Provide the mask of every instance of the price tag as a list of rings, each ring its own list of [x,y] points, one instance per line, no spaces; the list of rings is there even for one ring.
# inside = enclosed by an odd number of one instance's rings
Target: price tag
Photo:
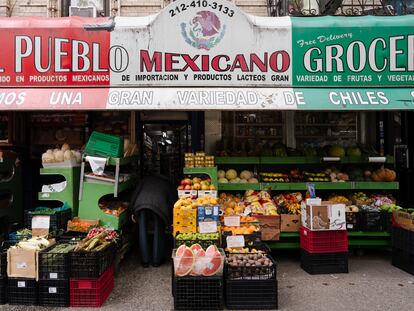
[[[386,161],[386,157],[368,157],[368,162],[371,163],[385,163]]]
[[[213,233],[217,232],[217,223],[214,221],[207,221],[205,222],[200,222],[199,225],[199,229],[200,233]]]
[[[334,162],[341,161],[341,158],[339,157],[323,157],[323,161],[328,162]]]
[[[50,279],[57,279],[58,278],[58,274],[56,273],[50,273],[49,275]]]
[[[225,226],[234,227],[239,227],[240,225],[240,216],[224,216],[224,224]]]
[[[49,287],[48,290],[50,294],[56,294],[57,292],[57,288],[55,287]]]
[[[25,262],[17,262],[16,264],[16,268],[19,269],[27,269],[27,263]]]
[[[310,198],[306,199],[306,201],[307,206],[308,205],[319,206],[323,203],[322,202],[321,198]]]
[[[227,244],[227,247],[244,247],[245,245],[245,240],[243,235],[235,235],[233,236],[227,236],[226,240]]]
[[[45,216],[41,215],[43,216],[33,216],[32,221],[32,229],[49,229],[50,225],[50,216]]]
[[[26,282],[24,281],[18,281],[17,285],[19,289],[20,288],[25,288],[26,286]]]

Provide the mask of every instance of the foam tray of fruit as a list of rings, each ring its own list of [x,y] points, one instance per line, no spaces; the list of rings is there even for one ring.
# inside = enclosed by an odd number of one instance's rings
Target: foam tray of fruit
[[[203,276],[207,277],[212,276],[222,275],[223,271],[225,255],[224,250],[214,245],[210,246],[204,250],[199,244],[194,244],[189,247],[185,245],[182,245],[176,249],[173,249],[172,255],[174,271],[175,276],[179,277],[190,276]]]
[[[261,280],[276,279],[276,264],[274,260],[270,255],[260,252],[262,253],[250,254],[229,254],[225,261],[225,275],[226,279],[232,280],[236,279],[247,280],[251,279],[257,280]]]

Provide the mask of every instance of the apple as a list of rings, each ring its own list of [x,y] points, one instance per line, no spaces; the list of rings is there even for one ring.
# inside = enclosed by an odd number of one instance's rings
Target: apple
[[[210,185],[209,189],[210,187],[210,190],[216,190],[216,187],[214,185]]]
[[[179,190],[184,190],[184,187],[185,186],[181,185],[176,189]]]
[[[201,190],[209,190],[209,186],[205,184],[202,184],[201,186]]]
[[[201,184],[199,183],[194,183],[193,188],[195,190],[200,190],[201,188]]]
[[[192,187],[190,185],[186,185],[184,189],[187,190],[192,190]]]
[[[200,183],[201,182],[201,178],[195,177],[194,177],[192,181],[194,183],[192,184]]]
[[[191,179],[187,178],[185,180],[184,178],[181,182],[182,185],[186,186],[187,185],[191,185],[192,182]]]

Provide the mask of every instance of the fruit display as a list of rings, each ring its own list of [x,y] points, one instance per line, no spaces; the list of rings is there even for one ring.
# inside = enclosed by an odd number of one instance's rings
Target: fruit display
[[[295,193],[291,193],[281,194],[274,197],[273,200],[275,202],[279,214],[283,214],[300,215],[301,211],[301,205],[300,205],[303,199],[302,194],[299,192],[293,192]]]
[[[198,205],[199,206],[206,205],[217,205],[218,203],[218,198],[208,197],[209,196],[205,197],[198,198],[194,200],[190,198],[180,198],[174,205],[174,209],[182,209],[186,210],[191,209],[196,209]]]
[[[80,163],[82,159],[82,156],[80,151],[75,150],[71,150],[69,144],[65,143],[59,148],[52,149],[48,149],[45,153],[42,154],[42,163],[57,163],[66,161],[70,161],[72,160],[77,162],[75,163]]]
[[[126,210],[128,209],[129,204],[128,202],[116,201],[109,201],[103,200],[98,203],[100,208],[104,213],[118,217],[121,214]]]
[[[223,271],[224,261],[225,256],[223,250],[214,245],[209,246],[205,251],[199,244],[194,244],[189,247],[185,245],[182,245],[176,249],[173,250],[173,256],[174,272],[177,277],[192,276],[206,276],[221,275]]]
[[[252,253],[246,254],[229,254],[225,261],[227,266],[227,277],[230,279],[248,278],[249,279],[255,278],[266,279],[275,278],[276,268],[273,259],[265,253],[258,252],[253,254]]]
[[[203,152],[196,152],[195,154],[193,153],[185,153],[184,162],[186,168],[203,167],[214,167],[214,156],[207,155]]]
[[[329,201],[335,203],[342,203],[347,205],[351,205],[351,201],[346,197],[341,195],[331,194],[332,195],[328,196],[327,201]]]
[[[83,220],[77,217],[76,217],[71,220],[68,221],[67,230],[68,231],[86,233],[88,233],[91,228],[97,226],[99,223],[99,221],[87,220]]]
[[[274,202],[273,202],[269,193],[265,191],[255,192],[257,191],[247,190],[245,193],[244,200],[247,208],[249,208],[252,214],[265,215],[278,215],[277,211],[277,207]]]
[[[216,233],[181,233],[177,235],[175,239],[178,241],[184,241],[191,240],[189,241],[202,240],[217,240],[219,237],[219,233],[215,232]]]
[[[252,234],[259,231],[260,229],[258,225],[248,224],[241,224],[240,227],[233,227],[225,226],[222,228],[223,232],[231,232],[232,235],[247,235]]]
[[[302,173],[304,177],[304,180],[308,182],[330,182],[331,180],[330,176],[325,172],[313,172],[303,171]]]
[[[262,254],[266,252],[262,250],[258,250],[255,248],[251,248],[251,249],[247,247],[241,248],[227,247],[225,250],[225,252],[232,254],[250,254],[248,253],[255,254]]]
[[[258,174],[260,175],[262,181],[265,182],[290,182],[289,174],[279,173],[262,173],[264,172]]]
[[[210,178],[202,179],[198,177],[191,178],[193,179],[187,178],[186,178],[182,180],[181,179],[180,186],[178,186],[177,190],[216,190],[216,188],[212,183],[211,185],[211,180]]]
[[[352,204],[361,206],[364,205],[369,205],[373,203],[373,198],[368,196],[363,192],[358,192],[351,194],[350,199],[352,203]]]
[[[247,170],[243,170],[239,175],[237,171],[233,169],[226,170],[228,171],[220,170],[218,172],[218,183],[257,183],[259,182],[257,178],[255,178],[253,172]]]
[[[331,182],[342,182],[349,181],[350,179],[349,175],[340,171],[340,170],[334,167],[330,168],[329,167],[326,171],[325,169],[325,174],[329,176]]]
[[[391,182],[395,180],[396,178],[396,172],[393,170],[386,168],[381,168],[372,172],[370,176],[372,180],[377,182],[381,181],[386,182]]]

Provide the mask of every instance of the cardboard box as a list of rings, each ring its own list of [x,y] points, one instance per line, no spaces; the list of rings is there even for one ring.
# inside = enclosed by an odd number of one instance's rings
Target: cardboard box
[[[405,230],[414,231],[414,215],[406,212],[400,211],[393,211],[393,226],[399,227],[405,229]]]
[[[301,215],[294,215],[286,214],[282,214],[281,217],[281,232],[298,232],[300,231],[301,221]]]
[[[207,205],[205,206],[198,206],[197,209],[197,224],[201,222],[210,221],[214,221],[218,223],[220,219],[220,206],[216,205]]]
[[[316,231],[321,230],[346,230],[346,223],[345,204],[341,203],[335,203],[326,201],[322,201],[320,205],[309,205],[302,202],[301,207],[301,215],[302,225],[312,230]]]
[[[266,215],[253,215],[260,221],[261,240],[266,241],[276,241],[280,240],[280,237],[281,219],[280,215],[264,216]]]
[[[8,277],[13,277],[33,279],[38,279],[38,255],[39,251],[33,250],[28,250],[17,248],[9,248],[7,252],[7,269]],[[50,240],[50,247],[55,244],[55,240]]]

